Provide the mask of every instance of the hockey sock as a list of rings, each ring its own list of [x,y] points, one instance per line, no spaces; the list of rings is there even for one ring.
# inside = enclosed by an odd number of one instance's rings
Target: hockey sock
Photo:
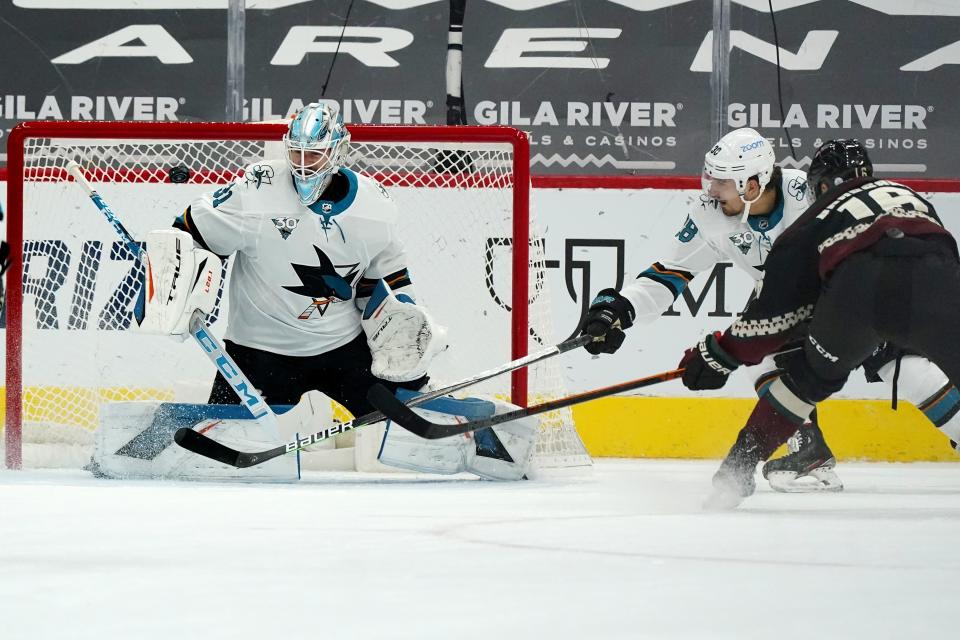
[[[785,443],[796,431],[803,421],[783,407],[770,392],[759,399],[743,430],[753,433],[760,448],[761,460],[767,460],[779,446]]]
[[[902,358],[899,382],[899,391],[905,399],[912,403],[942,432],[954,443],[960,442],[960,392],[934,364],[923,358],[909,355]],[[893,379],[894,363],[888,363],[879,369],[878,374],[886,383]]]

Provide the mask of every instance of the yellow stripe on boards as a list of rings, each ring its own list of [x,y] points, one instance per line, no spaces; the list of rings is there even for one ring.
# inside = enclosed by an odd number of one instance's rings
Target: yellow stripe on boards
[[[577,430],[591,455],[595,457],[703,458],[721,458],[726,454],[753,408],[756,399],[695,398],[613,397],[573,406],[573,414]],[[877,461],[941,461],[960,462],[960,457],[950,448],[948,440],[911,404],[900,401],[898,411],[891,410],[889,401],[863,400],[830,400],[818,406],[821,424],[830,447],[838,458]],[[96,427],[99,403],[136,400],[173,401],[173,390],[114,387],[94,390],[77,387],[27,387],[24,418],[28,422],[53,422],[92,431]],[[0,416],[5,416],[5,394],[0,386]],[[337,406],[336,417],[348,420],[349,413]]]
[[[573,407],[576,428],[592,457],[720,458],[726,454],[753,408],[756,399],[614,397]],[[861,400],[831,400],[820,404],[817,410],[826,439],[837,458],[879,461],[945,461],[960,462],[960,457],[950,448],[948,440],[911,404],[900,402],[897,411],[891,410],[889,401]]]

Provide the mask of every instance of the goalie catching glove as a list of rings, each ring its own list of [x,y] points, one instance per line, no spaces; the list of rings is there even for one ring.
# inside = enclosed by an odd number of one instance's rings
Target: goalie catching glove
[[[376,286],[364,310],[361,321],[372,356],[371,374],[381,379],[394,382],[404,382],[418,379],[426,375],[430,362],[448,347],[445,328],[434,323],[428,312],[403,293],[396,295],[382,278]]]
[[[197,246],[189,233],[173,229],[166,229],[149,232],[146,241],[146,251],[148,258],[145,274],[144,293],[144,305],[138,308],[135,315],[141,332],[175,335],[186,335],[189,331],[189,320],[194,311],[198,309],[207,314],[213,312],[221,279],[222,262],[218,256]]]

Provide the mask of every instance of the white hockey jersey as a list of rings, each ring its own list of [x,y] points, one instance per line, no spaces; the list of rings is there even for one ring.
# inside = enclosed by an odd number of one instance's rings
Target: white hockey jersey
[[[357,286],[362,280],[393,277],[393,287],[407,285],[406,258],[397,237],[398,210],[384,188],[376,181],[342,168],[340,172],[347,182],[336,201],[320,199],[308,208],[299,202],[289,169],[283,159],[249,166],[241,178],[194,201],[180,222],[199,243],[220,256],[232,256],[227,339],[241,345],[289,356],[309,356],[328,352],[353,340],[362,331],[357,300]],[[403,292],[413,295],[409,287]]]
[[[730,261],[757,281],[762,278],[762,266],[776,238],[804,212],[812,202],[807,193],[805,172],[782,168],[780,193],[773,211],[765,215],[750,215],[746,223],[740,223],[740,216],[728,217],[724,215],[715,201],[702,199],[692,207],[681,228],[676,234],[670,253],[638,275],[634,281],[624,286],[621,292],[632,304],[636,313],[635,323],[649,323],[659,317],[674,301],[697,274],[711,269],[719,262]]]

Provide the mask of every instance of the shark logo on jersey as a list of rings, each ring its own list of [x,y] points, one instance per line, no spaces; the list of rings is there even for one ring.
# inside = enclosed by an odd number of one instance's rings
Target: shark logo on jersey
[[[344,265],[334,265],[328,256],[318,247],[313,245],[320,264],[316,266],[291,263],[292,267],[300,279],[302,284],[298,286],[284,286],[283,288],[296,294],[311,298],[311,303],[297,318],[301,320],[308,320],[316,310],[322,317],[330,304],[350,300],[353,295],[353,284],[360,274],[359,263]],[[342,275],[339,270],[347,271]]]
[[[285,217],[278,217],[271,219],[283,239],[286,240],[297,227],[299,222],[299,218]]]
[[[259,189],[262,184],[272,185],[272,179],[275,175],[273,168],[268,165],[254,165],[245,175],[246,183],[254,184],[255,188]]]

